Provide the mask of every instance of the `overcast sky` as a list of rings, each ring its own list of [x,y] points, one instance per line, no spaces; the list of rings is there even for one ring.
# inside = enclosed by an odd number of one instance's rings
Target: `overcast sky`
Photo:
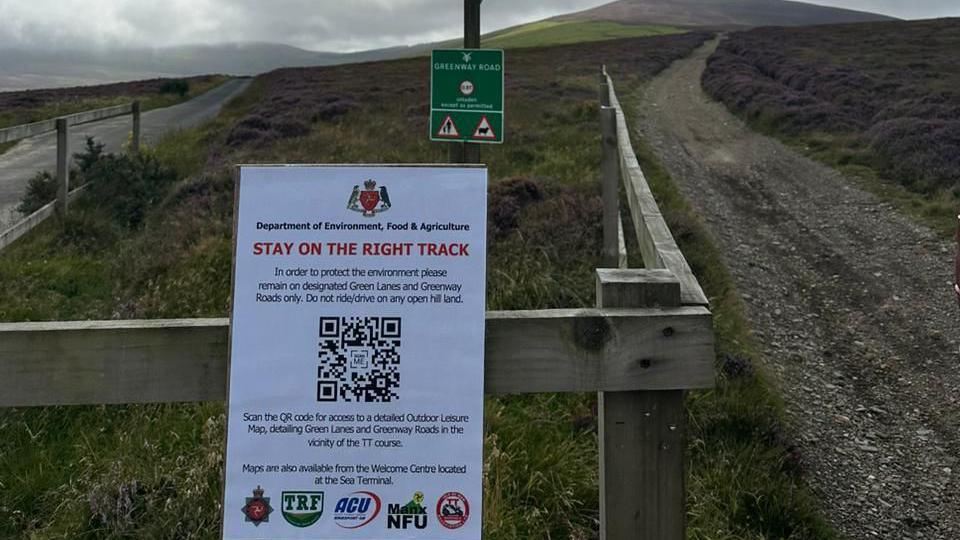
[[[348,51],[425,42],[455,37],[462,34],[462,0],[50,0],[0,0],[0,47],[53,48],[127,45],[141,47],[246,41],[278,42],[315,50]],[[483,32],[603,4],[610,0],[486,0],[483,4]],[[924,18],[960,15],[960,0],[815,0],[819,4],[878,12],[903,18]]]

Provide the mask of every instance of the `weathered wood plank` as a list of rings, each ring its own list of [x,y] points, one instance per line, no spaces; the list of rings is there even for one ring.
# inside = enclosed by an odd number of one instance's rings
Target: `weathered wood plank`
[[[633,220],[644,263],[647,268],[669,268],[680,282],[682,293],[682,304],[708,306],[709,301],[703,291],[665,223],[636,158],[626,121],[612,82],[608,77],[611,106],[617,108],[618,145],[621,161],[621,175],[627,194],[627,200]]]
[[[601,503],[601,540],[634,539],[683,540],[685,536],[685,520],[684,423],[683,391],[679,390],[658,391],[604,392],[601,410],[604,428],[600,435],[604,475]]]
[[[5,231],[0,232],[0,251],[8,246],[48,218],[54,214],[56,201],[49,203],[32,214],[28,216]]]
[[[69,123],[67,119],[63,118],[59,118],[56,122],[57,132],[57,152],[56,171],[57,187],[56,212],[62,216],[66,216],[68,211],[69,203],[69,194],[70,160]]]
[[[131,106],[132,120],[132,133],[130,150],[132,154],[137,154],[140,152],[141,132],[141,105],[140,101],[134,101]]]
[[[619,255],[618,248],[619,196],[620,175],[619,168],[619,154],[617,146],[616,125],[616,110],[608,107],[602,107],[600,111],[601,141],[601,177],[603,212],[602,221],[603,241],[602,252],[603,266],[607,268],[617,268]]]
[[[617,223],[618,233],[618,263],[617,267],[621,269],[626,269],[629,265],[628,253],[625,240],[623,222],[622,217],[618,211]]]
[[[56,200],[42,207],[5,231],[0,232],[0,252],[8,246],[47,219],[55,213]],[[87,183],[70,192],[68,199],[71,203],[87,186]]]
[[[68,121],[71,126],[79,125],[133,113],[133,107],[132,103],[120,105],[82,112],[66,116]]]
[[[53,131],[56,129],[56,120],[52,119],[29,124],[26,124],[0,129],[0,144],[15,141]]]
[[[683,440],[684,426],[683,390],[600,392],[598,396],[601,495],[600,500],[600,540],[630,538],[669,540],[683,540],[685,527]],[[680,284],[669,270],[615,270],[597,269],[597,306],[605,308],[626,308],[656,305],[680,305]]]
[[[486,379],[487,391],[492,394],[515,393],[712,387],[714,383],[713,338],[709,311],[699,307],[666,310],[652,309],[624,310],[563,310],[492,312],[487,316]],[[668,337],[663,331],[671,327]]]
[[[31,137],[56,130],[56,119],[52,119],[0,129],[0,144]],[[93,122],[133,113],[133,104],[125,104],[68,115],[63,117],[70,126]]]
[[[0,369],[4,373],[5,387],[0,396],[0,406],[137,403],[221,400],[225,398],[228,331],[227,319],[60,322],[0,324]],[[486,390],[490,394],[638,389],[701,388],[713,386],[713,338],[709,311],[698,306],[669,309],[617,310],[564,310],[487,312]],[[663,335],[666,328],[672,328],[670,337]]]
[[[618,298],[621,304],[610,307],[640,306],[649,307],[672,307],[679,306],[681,301],[681,284],[669,269],[597,269],[597,294],[605,298]]]

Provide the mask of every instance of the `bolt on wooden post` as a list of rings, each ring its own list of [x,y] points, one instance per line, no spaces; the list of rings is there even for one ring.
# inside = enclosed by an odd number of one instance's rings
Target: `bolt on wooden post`
[[[56,211],[61,216],[66,216],[68,208],[69,180],[69,158],[70,154],[69,141],[69,124],[67,118],[60,118],[56,120],[57,142],[57,198]]]
[[[600,540],[683,540],[685,533],[684,411],[682,390],[654,391],[598,392],[598,412],[600,457]],[[597,307],[608,308],[672,307],[681,305],[680,283],[670,270],[639,270],[597,269]],[[636,370],[651,368],[651,359],[644,357],[645,351],[637,351]],[[674,337],[673,328],[661,328],[663,338]]]

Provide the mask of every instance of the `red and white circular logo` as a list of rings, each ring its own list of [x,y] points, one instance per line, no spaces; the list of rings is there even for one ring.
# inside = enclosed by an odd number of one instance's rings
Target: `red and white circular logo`
[[[451,529],[456,529],[462,527],[466,522],[469,517],[469,503],[465,496],[458,492],[447,492],[440,497],[437,503],[436,510],[437,518],[440,524],[446,528]]]

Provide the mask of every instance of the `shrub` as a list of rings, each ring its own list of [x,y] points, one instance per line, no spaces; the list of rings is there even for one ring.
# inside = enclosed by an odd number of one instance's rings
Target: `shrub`
[[[87,137],[84,152],[73,153],[73,157],[78,167],[81,177],[85,175],[95,163],[99,161],[103,154],[104,144],[95,142],[92,137]]]
[[[960,76],[954,66],[960,49],[959,21],[944,19],[927,21],[859,24],[802,28],[764,28],[735,33],[720,44],[708,63],[701,82],[706,92],[762,130],[792,137],[839,135],[856,149],[867,147],[866,162],[879,165],[878,172],[917,191],[930,192],[952,187],[960,176]]]
[[[177,179],[174,170],[162,166],[155,156],[147,154],[127,155],[105,154],[90,165],[83,179],[90,184],[90,195],[96,203],[108,209],[113,220],[121,226],[132,228],[141,225],[148,208],[161,200],[166,192],[166,188]]]
[[[25,216],[32,214],[47,204],[55,200],[57,192],[57,182],[56,178],[46,171],[41,171],[29,180],[25,194],[16,208],[18,212]]]
[[[189,84],[186,80],[180,79],[173,79],[164,82],[160,87],[159,92],[162,94],[176,94],[181,98],[186,96],[190,88]]]

